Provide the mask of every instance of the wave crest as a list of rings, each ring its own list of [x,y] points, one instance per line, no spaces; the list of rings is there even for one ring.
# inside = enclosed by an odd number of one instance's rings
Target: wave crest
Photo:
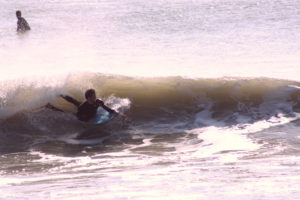
[[[290,114],[298,109],[299,105],[298,100],[300,83],[292,81],[264,78],[243,79],[239,78],[199,79],[191,79],[179,77],[149,78],[141,78],[110,75],[105,75],[97,73],[86,73],[82,74],[75,74],[69,75],[63,79],[59,85],[51,86],[40,84],[25,84],[22,81],[18,84],[14,83],[14,87],[2,87],[0,99],[0,117],[3,119],[10,117],[20,112],[37,108],[49,102],[69,112],[74,112],[74,107],[64,100],[59,98],[59,94],[66,94],[72,96],[80,101],[84,100],[84,91],[89,88],[94,88],[100,98],[102,98],[111,106],[118,109],[121,109],[120,103],[126,101],[127,105],[132,104],[131,109],[126,113],[137,121],[143,120],[144,121],[163,119],[175,119],[179,120],[183,118],[190,119],[192,115],[209,111],[209,117],[225,121],[229,119],[237,118],[236,115],[244,115],[253,119],[257,119],[268,116],[273,116],[279,113]]]

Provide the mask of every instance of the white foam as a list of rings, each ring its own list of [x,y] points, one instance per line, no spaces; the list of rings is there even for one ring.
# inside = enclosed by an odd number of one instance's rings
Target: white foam
[[[197,105],[201,108],[202,107],[206,108],[204,110],[196,114],[195,120],[194,123],[195,126],[204,126],[202,125],[208,126],[212,125],[217,126],[225,126],[225,124],[224,122],[213,119],[212,114],[211,107],[212,109],[213,103],[214,102],[209,101],[209,103],[205,104],[203,104]]]
[[[199,139],[203,139],[205,141],[200,144],[181,147],[177,147],[177,151],[187,151],[194,152],[193,154],[198,157],[215,157],[224,162],[232,162],[238,159],[242,154],[242,152],[247,152],[256,150],[260,148],[262,144],[259,144],[249,138],[248,135],[271,127],[280,125],[288,123],[300,117],[300,115],[296,115],[295,117],[285,117],[281,114],[276,117],[272,117],[268,120],[263,120],[256,122],[252,124],[240,124],[235,126],[229,127],[221,127],[211,126],[203,128],[199,128],[187,131],[188,133],[197,134]],[[226,152],[233,152],[230,154],[226,154]],[[218,156],[215,155],[218,154]]]
[[[221,155],[217,156],[219,160],[223,159],[223,162],[227,161],[228,162],[232,162],[236,160],[239,155],[233,154],[235,153],[227,154],[222,154],[227,152],[233,152],[252,151],[257,149],[261,146],[258,144],[256,144],[248,138],[243,134],[244,130],[239,129],[235,128],[225,128],[209,127],[204,128],[194,129],[188,132],[199,135],[197,136],[205,141],[201,145],[201,147],[194,154],[195,156],[200,157],[216,157],[216,154],[221,154]]]

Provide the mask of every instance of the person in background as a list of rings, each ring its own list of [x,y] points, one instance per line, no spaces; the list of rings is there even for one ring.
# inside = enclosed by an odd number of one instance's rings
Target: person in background
[[[22,16],[21,11],[17,10],[19,11],[16,11],[16,16],[18,20],[17,23],[17,32],[20,33],[25,33],[27,31],[31,30],[31,29],[28,23]]]

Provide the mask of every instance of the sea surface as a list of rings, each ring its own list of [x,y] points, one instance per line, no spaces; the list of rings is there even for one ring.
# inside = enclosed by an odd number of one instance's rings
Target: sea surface
[[[152,200],[156,199],[171,200],[296,200],[300,198],[300,0],[294,0],[73,0],[0,0],[0,200],[83,200]],[[106,104],[121,113],[119,117],[102,126],[93,126],[80,123],[74,115],[76,108],[61,98],[60,94],[69,95],[84,102],[84,91],[92,87]],[[21,10],[32,30],[24,34],[16,34],[15,10]],[[41,107],[49,102],[66,113],[52,111]]]

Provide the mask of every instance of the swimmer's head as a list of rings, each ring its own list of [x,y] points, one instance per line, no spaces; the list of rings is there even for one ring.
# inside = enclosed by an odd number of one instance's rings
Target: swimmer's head
[[[86,100],[90,103],[92,103],[96,102],[96,93],[94,89],[88,89],[85,93]]]
[[[21,11],[19,10],[17,10],[16,13],[17,18],[20,18],[21,16]]]

